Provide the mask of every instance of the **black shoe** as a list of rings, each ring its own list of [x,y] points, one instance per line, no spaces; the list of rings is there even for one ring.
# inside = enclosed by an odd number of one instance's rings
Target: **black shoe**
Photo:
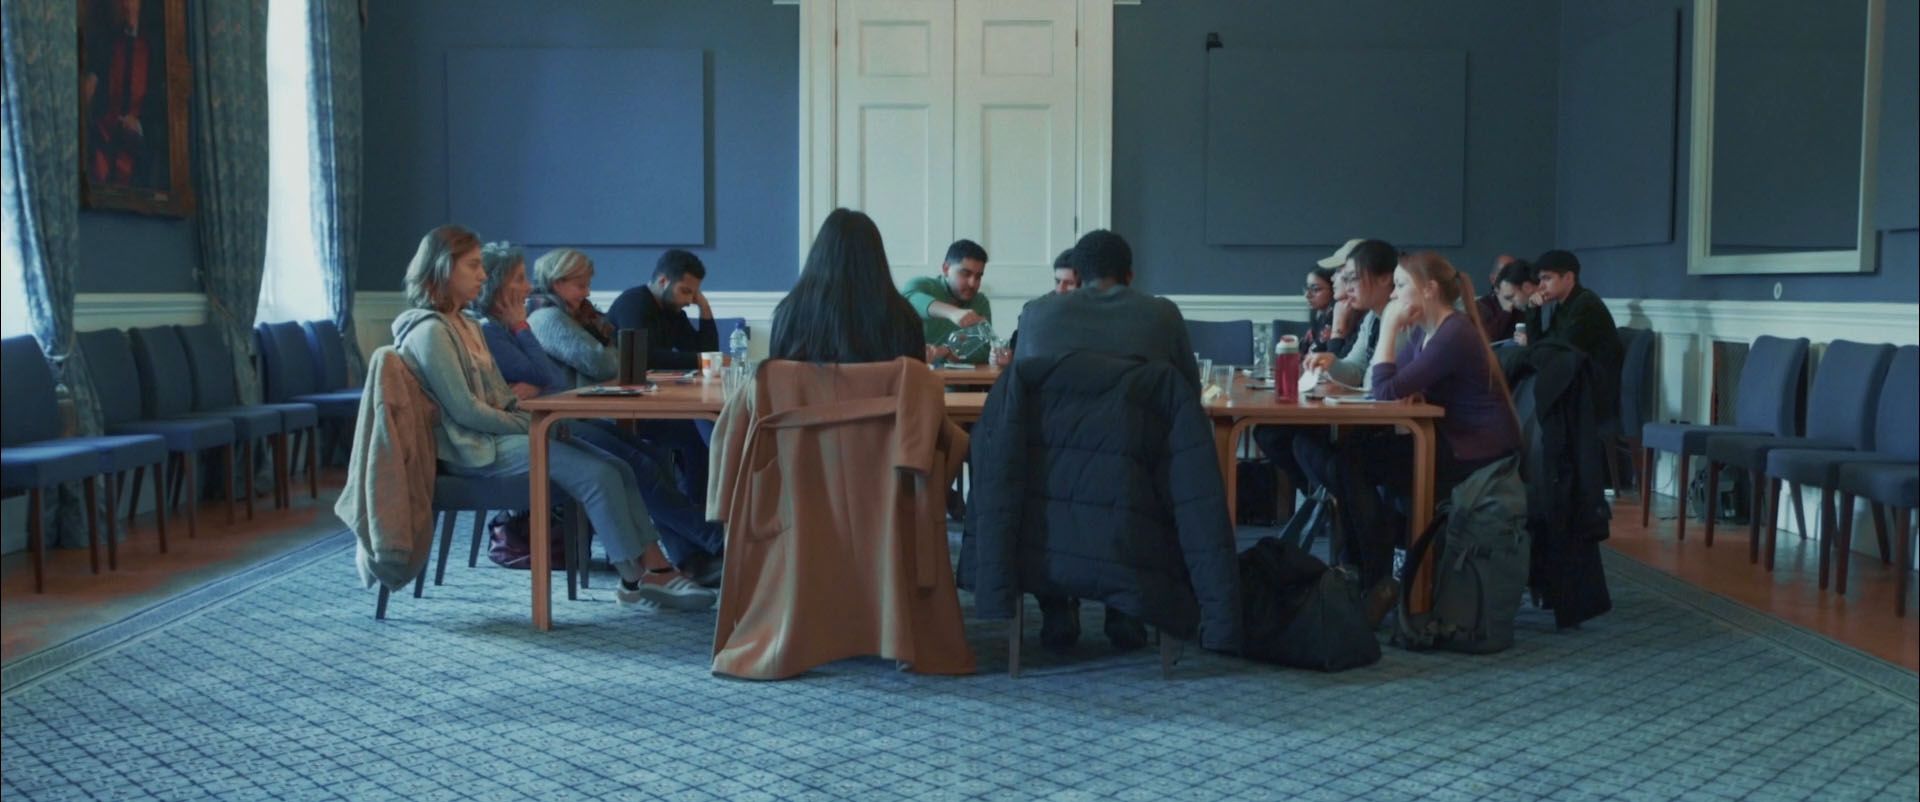
[[[1070,650],[1077,642],[1081,633],[1079,614],[1079,599],[1051,598],[1040,599],[1040,607],[1042,615],[1041,642],[1044,648],[1055,652]]]
[[[952,521],[959,522],[964,522],[966,511],[966,502],[963,493],[956,488],[950,488],[947,497],[947,514]]]
[[[1108,606],[1106,610],[1104,625],[1104,631],[1113,646],[1120,651],[1131,651],[1141,649],[1150,644],[1145,625],[1139,620]]]

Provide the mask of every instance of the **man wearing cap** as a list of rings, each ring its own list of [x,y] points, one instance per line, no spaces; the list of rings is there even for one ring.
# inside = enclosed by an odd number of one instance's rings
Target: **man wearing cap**
[[[1564,345],[1580,351],[1596,364],[1595,411],[1599,421],[1611,420],[1617,413],[1619,383],[1623,352],[1613,317],[1601,297],[1579,283],[1580,265],[1576,256],[1567,250],[1549,250],[1532,265],[1538,280],[1538,305],[1526,312],[1528,347],[1549,343]]]
[[[1327,378],[1345,387],[1365,389],[1370,382],[1369,367],[1379,334],[1379,313],[1385,309],[1393,291],[1393,272],[1397,266],[1398,252],[1391,244],[1376,239],[1350,240],[1332,255],[1317,262],[1324,267],[1340,267],[1339,277],[1346,288],[1350,307],[1366,310],[1357,330],[1348,333],[1343,327],[1350,324],[1336,315],[1332,340],[1337,346],[1347,339],[1352,339],[1346,356],[1338,359],[1331,353],[1310,354],[1302,362],[1306,369],[1324,371]]]

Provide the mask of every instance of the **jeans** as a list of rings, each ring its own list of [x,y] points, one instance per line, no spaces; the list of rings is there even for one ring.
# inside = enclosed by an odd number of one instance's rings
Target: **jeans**
[[[646,548],[660,538],[639,492],[634,471],[627,463],[590,444],[577,440],[555,440],[548,445],[549,479],[582,505],[605,547],[609,560],[615,563],[639,559]],[[528,473],[530,469],[529,437],[525,435],[496,436],[497,458],[491,465],[472,467],[442,463],[449,473],[466,476],[497,477]]]
[[[638,489],[653,520],[659,527],[661,544],[670,561],[679,566],[698,556],[718,556],[724,546],[723,529],[719,523],[706,521],[704,507],[696,505],[674,485],[667,455],[637,436],[625,432],[615,422],[606,420],[578,420],[569,422],[574,438],[591,445],[627,463],[638,480]]]
[[[703,508],[705,504],[709,472],[709,456],[708,439],[711,435],[711,424],[704,421],[670,420],[644,420],[635,422],[637,434],[657,447],[677,454],[682,468],[679,485],[680,492],[694,504]]]

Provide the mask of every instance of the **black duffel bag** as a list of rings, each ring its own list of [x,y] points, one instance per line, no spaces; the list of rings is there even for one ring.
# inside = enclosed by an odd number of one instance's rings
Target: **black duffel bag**
[[[1287,666],[1331,672],[1371,665],[1381,658],[1380,644],[1367,620],[1357,579],[1349,570],[1332,568],[1294,543],[1267,536],[1239,556],[1243,611],[1245,657]]]

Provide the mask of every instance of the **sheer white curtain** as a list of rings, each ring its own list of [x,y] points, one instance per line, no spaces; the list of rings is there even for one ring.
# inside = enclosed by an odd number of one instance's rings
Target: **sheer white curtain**
[[[308,0],[271,0],[268,17],[267,71],[268,75],[270,197],[265,270],[256,322],[329,319],[330,310],[312,229],[310,128]]]
[[[9,337],[26,334],[31,331],[27,307],[23,260],[13,236],[12,225],[0,226],[0,336]]]

